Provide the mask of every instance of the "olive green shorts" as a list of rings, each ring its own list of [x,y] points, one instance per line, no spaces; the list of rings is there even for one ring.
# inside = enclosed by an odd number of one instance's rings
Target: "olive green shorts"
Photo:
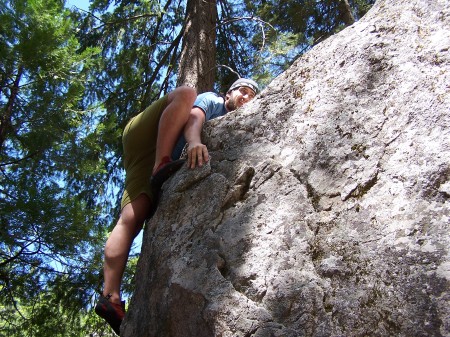
[[[125,188],[122,196],[121,209],[126,205],[135,199],[141,194],[146,194],[153,202],[154,198],[150,188],[150,180],[155,160],[156,148],[159,120],[161,115],[168,103],[167,95],[153,103],[143,111],[129,121],[124,130],[122,138],[123,148],[123,158],[126,175],[125,182]]]

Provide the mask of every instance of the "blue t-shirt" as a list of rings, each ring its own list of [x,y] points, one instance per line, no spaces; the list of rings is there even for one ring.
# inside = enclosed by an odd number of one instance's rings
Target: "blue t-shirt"
[[[227,112],[224,102],[224,98],[217,94],[213,92],[208,92],[198,95],[193,107],[197,107],[201,109],[205,114],[205,121],[206,121],[225,115]],[[172,158],[177,159],[179,158],[186,143],[184,136],[181,136],[176,145],[172,153]]]
[[[193,106],[202,109],[205,114],[206,121],[225,115],[227,111],[224,104],[224,98],[217,94],[213,92],[206,92],[198,95],[196,100]]]

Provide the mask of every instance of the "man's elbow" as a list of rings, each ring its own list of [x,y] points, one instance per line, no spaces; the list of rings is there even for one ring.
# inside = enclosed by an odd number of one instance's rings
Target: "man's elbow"
[[[201,124],[202,126],[205,121],[205,112],[201,109],[197,107],[194,107],[192,110],[191,108],[190,117],[191,120]]]

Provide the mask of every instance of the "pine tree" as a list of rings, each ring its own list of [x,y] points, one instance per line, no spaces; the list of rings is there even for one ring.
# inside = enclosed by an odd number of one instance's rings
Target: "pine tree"
[[[56,326],[63,330],[81,324],[75,314],[89,302],[98,279],[98,272],[90,268],[98,257],[97,247],[103,243],[104,227],[97,223],[99,211],[97,195],[91,193],[94,185],[100,190],[103,186],[104,170],[99,148],[93,141],[96,136],[91,124],[92,115],[80,106],[90,58],[97,50],[89,48],[78,54],[79,45],[75,36],[75,27],[61,1],[43,0],[7,0],[0,4],[0,191],[0,308],[2,319],[1,329],[8,335],[30,335],[37,336],[62,335],[49,333]],[[58,319],[59,314],[68,318],[63,325]]]

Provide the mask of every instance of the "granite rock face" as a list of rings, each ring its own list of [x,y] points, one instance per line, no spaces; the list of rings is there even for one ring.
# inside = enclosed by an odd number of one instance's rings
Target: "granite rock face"
[[[203,137],[212,157],[208,165],[196,170],[182,169],[164,185],[160,207],[146,230],[136,277],[137,285],[122,331],[122,336],[224,337],[365,336],[450,336],[450,49],[450,6],[446,0],[380,0],[363,19],[315,47],[275,80],[251,103],[231,114],[207,123]]]

